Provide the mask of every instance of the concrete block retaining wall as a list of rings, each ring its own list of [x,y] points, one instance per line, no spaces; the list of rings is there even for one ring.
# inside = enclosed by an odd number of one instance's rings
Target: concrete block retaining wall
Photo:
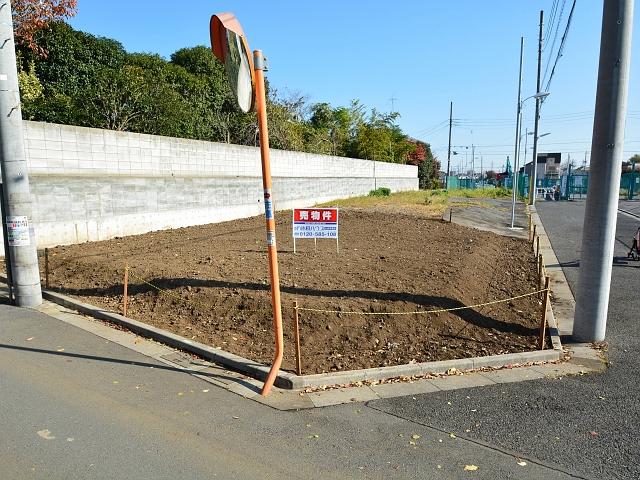
[[[260,157],[258,148],[37,122],[24,122],[25,144],[33,203],[32,221],[40,247],[107,239],[119,236],[138,234],[150,231],[224,221],[263,213]],[[271,150],[274,204],[279,210],[312,205],[318,202],[365,194],[375,187],[390,187],[393,191],[414,190],[418,188],[417,167],[364,160],[277,150]]]

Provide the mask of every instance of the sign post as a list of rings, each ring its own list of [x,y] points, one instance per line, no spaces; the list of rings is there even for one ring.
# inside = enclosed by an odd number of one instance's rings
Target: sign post
[[[273,364],[265,380],[261,393],[264,396],[268,395],[275,381],[283,359],[283,333],[275,225],[270,166],[270,157],[266,107],[266,100],[264,76],[265,58],[260,50],[253,51],[253,59],[249,53],[249,47],[239,22],[232,13],[223,13],[211,16],[210,33],[213,53],[224,64],[231,87],[242,111],[248,112],[255,107],[257,113],[260,141],[266,232],[270,277],[275,344],[275,352]]]

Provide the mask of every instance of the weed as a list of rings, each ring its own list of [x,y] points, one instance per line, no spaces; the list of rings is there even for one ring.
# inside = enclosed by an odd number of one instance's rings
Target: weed
[[[386,197],[390,196],[391,192],[390,188],[384,187],[380,187],[378,188],[370,191],[368,195],[368,196],[375,197]]]

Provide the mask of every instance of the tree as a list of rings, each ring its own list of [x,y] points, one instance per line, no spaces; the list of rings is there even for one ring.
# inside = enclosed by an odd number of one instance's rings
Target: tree
[[[51,22],[60,21],[75,15],[77,7],[77,0],[12,0],[12,12],[14,27],[14,33],[17,44],[24,46],[39,56],[46,56],[47,50],[36,43],[35,38],[36,33],[47,28]]]
[[[125,64],[126,53],[122,45],[117,41],[102,37],[98,37],[76,30],[62,22],[55,22],[50,24],[49,28],[38,33],[35,38],[38,45],[48,51],[47,58],[43,59],[33,58],[28,51],[22,51],[24,61],[36,61],[36,74],[45,88],[45,94],[55,91],[72,97],[77,93],[91,84],[99,72],[106,68],[119,69]]]
[[[629,158],[629,163],[631,163],[635,162],[636,164],[640,164],[640,154],[636,154]]]
[[[440,185],[440,163],[433,155],[431,149],[430,144],[417,140],[409,140],[414,146],[413,152],[409,153],[407,163],[418,166],[419,189],[427,189],[438,188]]]

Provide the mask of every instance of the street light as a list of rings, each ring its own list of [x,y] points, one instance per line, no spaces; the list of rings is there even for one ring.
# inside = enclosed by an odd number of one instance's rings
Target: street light
[[[515,209],[517,194],[517,179],[516,174],[519,170],[519,164],[520,146],[522,135],[521,131],[522,119],[522,109],[525,102],[530,99],[535,98],[537,102],[542,100],[548,96],[551,92],[541,92],[528,97],[527,97],[519,102],[518,105],[517,117],[516,152],[514,156],[514,172],[512,182],[512,200],[511,223],[510,229],[514,229],[515,219]],[[526,146],[525,148],[525,162],[526,160]],[[534,161],[534,171],[535,169],[535,159]],[[537,138],[539,138],[545,135],[542,135]]]
[[[536,105],[534,127],[534,135],[533,158],[532,162],[533,166],[531,182],[532,187],[529,193],[529,203],[531,206],[535,205],[536,190],[537,184],[537,142],[539,137],[538,132],[540,113],[540,109],[541,101],[548,96],[549,92],[538,92],[534,97],[536,100]],[[538,88],[539,90],[539,83]]]

